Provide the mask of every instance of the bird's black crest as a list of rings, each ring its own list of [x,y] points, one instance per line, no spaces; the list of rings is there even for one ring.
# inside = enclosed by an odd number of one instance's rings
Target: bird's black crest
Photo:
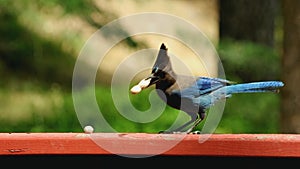
[[[164,43],[162,43],[160,49],[155,63],[153,67],[153,69],[158,69],[162,70],[167,67],[167,65],[171,64],[170,63],[170,60],[168,55],[167,52],[167,48]]]
[[[160,49],[167,50],[167,49],[164,43],[162,43]]]

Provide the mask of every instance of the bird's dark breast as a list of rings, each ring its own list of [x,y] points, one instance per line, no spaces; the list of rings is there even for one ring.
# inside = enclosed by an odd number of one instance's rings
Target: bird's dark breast
[[[198,105],[194,103],[193,102],[191,98],[187,98],[181,97],[179,93],[167,93],[159,91],[158,94],[162,100],[164,100],[167,104],[168,105],[176,109],[181,110],[189,114],[191,114],[198,113],[200,109],[199,105]]]
[[[181,97],[179,95],[175,94],[170,95],[165,93],[163,94],[166,94],[165,97],[166,100],[164,100],[168,105],[174,108],[179,109],[180,109],[181,105]]]
[[[157,92],[161,99],[165,101],[168,105],[176,109],[181,110],[189,114],[193,114],[195,113],[202,112],[202,110],[199,106],[199,104],[195,104],[193,101],[193,97],[182,97],[178,83],[183,89],[185,86],[189,86],[195,81],[191,81],[190,78],[183,78],[180,76],[179,80],[175,81],[176,80],[171,80],[159,81],[156,85]]]

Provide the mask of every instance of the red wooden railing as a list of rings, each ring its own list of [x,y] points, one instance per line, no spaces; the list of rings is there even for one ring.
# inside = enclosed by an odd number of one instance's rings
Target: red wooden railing
[[[156,134],[134,133],[94,133],[90,134],[80,133],[0,133],[0,155],[29,155],[54,154],[58,155],[63,154],[92,154],[107,155],[111,154],[132,155],[165,155],[176,156],[180,155],[191,156],[236,156],[249,157],[253,156],[260,157],[300,157],[300,135],[296,134],[215,134],[209,135],[205,134],[195,135],[191,134],[187,135],[179,134]]]

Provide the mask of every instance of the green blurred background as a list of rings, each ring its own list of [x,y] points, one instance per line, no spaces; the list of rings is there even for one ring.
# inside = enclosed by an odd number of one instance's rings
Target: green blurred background
[[[72,97],[72,75],[75,62],[80,50],[89,36],[97,29],[116,18],[121,17],[123,13],[118,13],[118,7],[110,8],[111,4],[115,5],[124,1],[82,1],[36,0],[32,1],[26,0],[20,1],[0,0],[0,78],[0,132],[83,132],[74,109]],[[223,64],[227,79],[238,82],[269,80],[281,80],[281,58],[283,33],[282,20],[279,1],[274,1],[275,5],[270,8],[272,16],[271,30],[266,28],[272,35],[271,39],[264,42],[242,36],[232,36],[228,30],[226,33],[226,25],[220,24],[220,33],[215,44]],[[215,132],[220,133],[279,133],[280,103],[280,94],[259,94],[244,94],[236,95],[227,100],[223,116]],[[188,120],[188,116],[174,109],[167,107],[162,115],[155,121],[145,124],[132,122],[121,116],[116,109],[112,100],[109,85],[99,80],[96,86],[97,101],[106,120],[119,132],[143,132],[156,133],[169,127],[179,115],[184,120]],[[131,96],[132,104],[140,110],[145,110],[149,108],[148,95],[151,90],[145,90],[140,95]],[[129,38],[125,40],[125,45],[131,50],[137,50],[148,45],[147,42],[140,39]],[[128,1],[129,5],[133,3],[136,7],[148,5],[139,1]],[[228,6],[214,1],[218,4],[220,9],[228,12]],[[193,1],[183,1],[177,3],[197,3]],[[258,7],[262,5],[258,2],[251,5]],[[49,33],[45,27],[52,27]],[[197,128],[201,131],[202,122]],[[249,11],[251,15],[257,11]]]

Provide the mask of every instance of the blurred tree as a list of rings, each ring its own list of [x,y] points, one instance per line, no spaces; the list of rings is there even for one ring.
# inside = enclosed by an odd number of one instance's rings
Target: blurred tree
[[[254,42],[258,42],[269,46],[273,46],[274,42],[274,27],[275,15],[277,0],[266,0],[262,1],[258,0],[238,0],[240,1],[232,0],[220,0],[220,34],[221,38],[224,37],[228,37],[233,38],[239,40],[249,40]]]
[[[32,31],[28,29],[18,22],[18,18],[16,12],[5,6],[0,6],[0,18],[2,22],[0,24],[0,75],[2,78],[0,85],[6,84],[11,79],[15,78],[20,80],[23,79],[38,81],[43,82],[46,84],[71,84],[71,76],[75,59],[71,57],[71,55],[66,53],[61,50],[61,44],[42,38]],[[64,63],[60,61],[64,59]]]
[[[280,79],[281,73],[281,69],[280,54],[270,47],[263,45],[247,41],[239,41],[231,39],[226,39],[222,38],[220,42],[218,48],[218,52],[222,62],[227,78],[234,81],[239,82],[259,81],[268,80]]]
[[[282,7],[283,11],[284,23],[283,60],[283,81],[285,82],[285,86],[282,91],[282,99],[281,122],[281,128],[282,132],[287,133],[300,133],[300,111],[299,113],[300,105],[300,90],[299,86],[300,78],[300,66],[299,68],[300,60],[300,9],[299,11],[300,1],[298,0],[282,0]]]
[[[76,59],[74,56],[78,53],[72,53],[71,50],[75,51],[76,46],[68,41],[66,37],[76,41],[80,42],[81,38],[79,33],[75,31],[71,33],[72,28],[66,30],[65,37],[63,35],[57,36],[63,38],[48,38],[55,36],[55,28],[46,30],[47,24],[52,22],[42,19],[52,16],[49,11],[62,8],[63,13],[59,19],[63,20],[65,18],[72,16],[81,18],[93,27],[97,28],[104,25],[113,19],[117,18],[117,15],[108,9],[103,9],[97,6],[94,1],[90,0],[82,1],[61,1],[57,0],[49,1],[38,1],[34,3],[25,0],[20,2],[12,1],[0,1],[0,18],[2,22],[0,22],[0,75],[2,79],[0,82],[0,86],[10,85],[10,81],[15,84],[15,80],[20,81],[34,81],[42,84],[46,86],[58,85],[70,90],[71,85],[73,69]],[[128,47],[134,48],[144,43],[136,41],[130,37],[124,40]],[[32,18],[33,22],[24,24],[22,21],[28,13],[33,16],[44,16]],[[120,25],[118,32],[126,35],[127,33]],[[29,12],[25,14],[20,6],[27,7]],[[111,37],[114,32],[109,32],[104,36]],[[37,24],[41,24],[38,29],[34,29]],[[52,36],[42,36],[48,33]],[[61,25],[56,27],[64,27]]]

